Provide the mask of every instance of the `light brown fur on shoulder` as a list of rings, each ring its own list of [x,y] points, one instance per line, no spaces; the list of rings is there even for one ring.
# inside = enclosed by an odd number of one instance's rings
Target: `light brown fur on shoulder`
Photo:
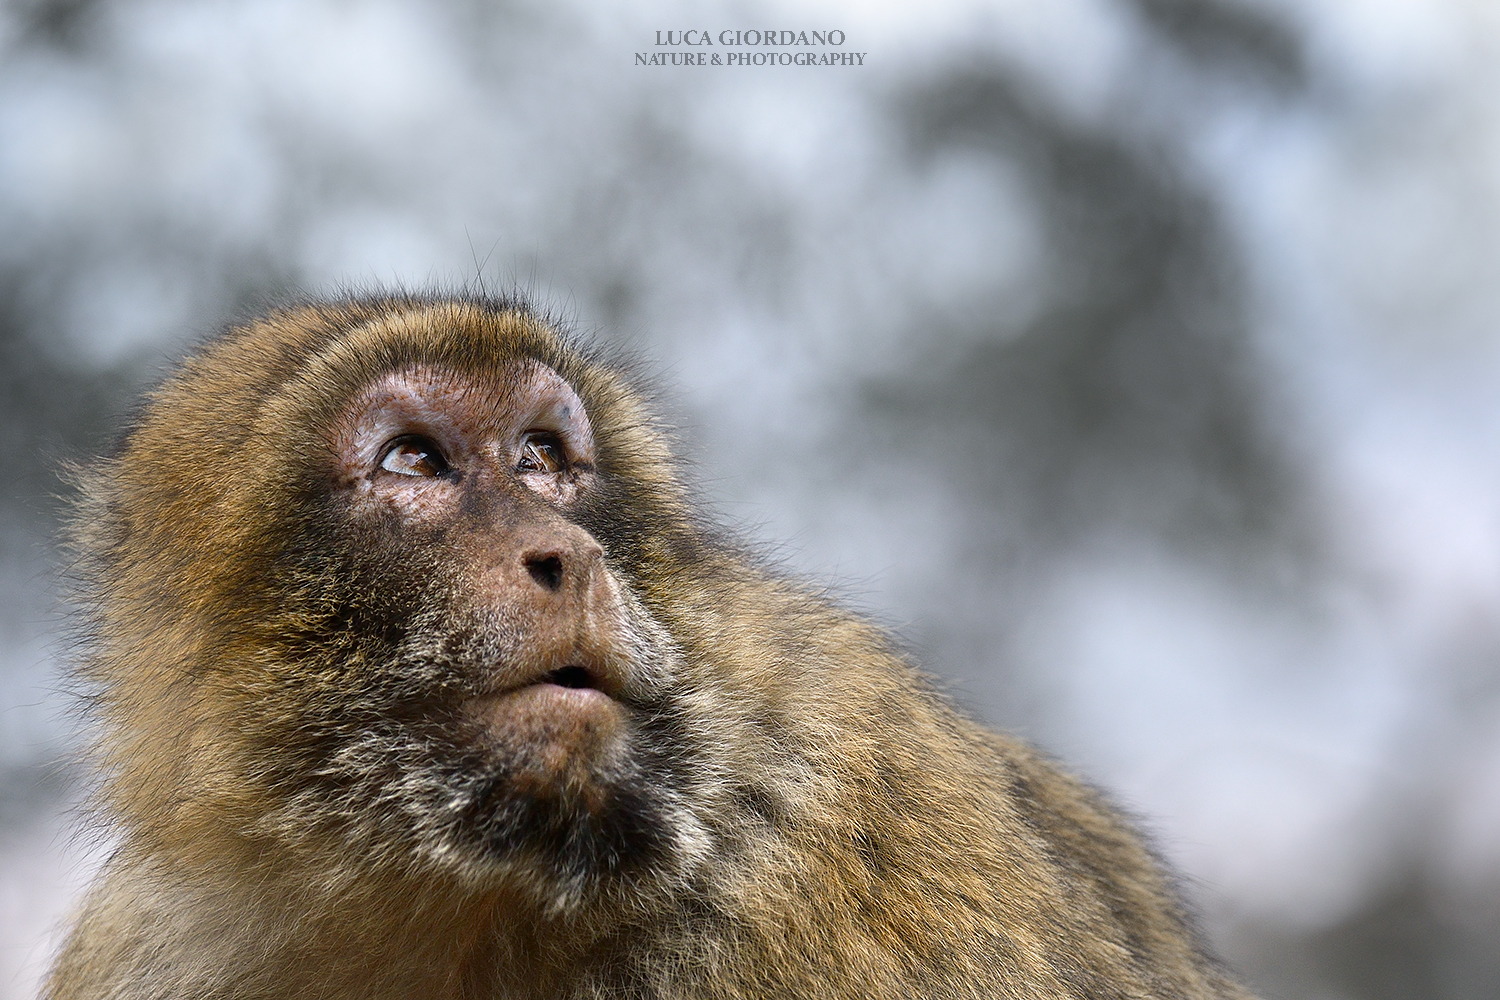
[[[1200,944],[1169,879],[1132,828],[1095,793],[1022,744],[990,733],[951,708],[871,624],[760,568],[702,524],[676,472],[667,439],[630,379],[519,302],[399,297],[287,308],[207,343],[153,394],[118,454],[87,471],[74,524],[88,623],[80,674],[97,703],[99,802],[119,845],[84,904],[45,990],[48,997],[696,997],[1245,998]],[[395,376],[400,392],[369,392]]]

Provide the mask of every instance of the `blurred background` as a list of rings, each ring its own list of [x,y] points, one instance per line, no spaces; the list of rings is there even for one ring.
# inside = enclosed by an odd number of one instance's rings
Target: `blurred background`
[[[62,620],[53,537],[67,493],[57,465],[108,447],[139,394],[193,340],[286,296],[384,288],[521,288],[597,337],[647,356],[711,508],[789,565],[889,624],[970,711],[1044,745],[1135,810],[1177,867],[1221,951],[1267,998],[1500,998],[1500,8],[1482,0],[943,0],[937,3],[516,3],[465,0],[6,0],[0,3],[0,409],[5,421],[0,521],[0,998],[32,996],[73,896],[95,862],[67,833],[78,773],[66,762],[81,733],[60,690]],[[642,66],[667,30],[840,30],[862,66]]]

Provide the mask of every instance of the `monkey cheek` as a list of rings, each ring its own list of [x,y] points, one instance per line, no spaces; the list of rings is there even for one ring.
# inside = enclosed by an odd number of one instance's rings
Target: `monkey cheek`
[[[609,771],[620,751],[625,727],[621,705],[595,688],[568,688],[548,683],[537,683],[503,694],[473,699],[464,706],[465,713],[479,725],[481,743],[493,754],[513,793],[535,799],[567,798],[593,812],[603,810],[607,800],[597,775]]]

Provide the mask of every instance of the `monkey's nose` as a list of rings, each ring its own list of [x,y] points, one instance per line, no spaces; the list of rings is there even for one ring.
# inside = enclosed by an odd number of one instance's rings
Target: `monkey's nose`
[[[527,573],[537,586],[550,593],[587,589],[595,575],[595,566],[602,560],[603,550],[591,540],[574,544],[564,543],[523,548],[520,559]]]

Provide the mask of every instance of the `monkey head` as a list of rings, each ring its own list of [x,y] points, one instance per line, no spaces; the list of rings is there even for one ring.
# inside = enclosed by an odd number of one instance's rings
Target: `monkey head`
[[[478,885],[514,880],[556,909],[614,888],[633,897],[692,866],[704,843],[699,785],[709,768],[694,756],[714,728],[690,723],[680,652],[641,598],[642,549],[673,535],[675,482],[663,473],[663,446],[617,378],[519,308],[384,303],[288,312],[209,345],[158,396],[92,492],[106,504],[108,579],[129,581],[101,605],[106,643],[92,668],[117,735],[112,741],[115,805],[137,827],[230,824],[250,848],[362,856],[372,865],[407,870],[438,868]],[[129,607],[129,594],[156,594],[149,609]]]

